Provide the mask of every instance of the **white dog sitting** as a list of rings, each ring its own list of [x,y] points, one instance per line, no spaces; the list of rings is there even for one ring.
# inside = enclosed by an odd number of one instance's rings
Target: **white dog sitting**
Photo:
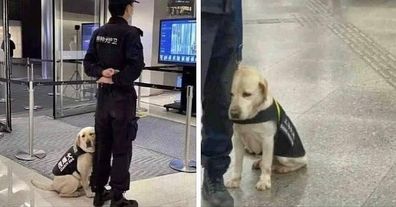
[[[295,127],[280,105],[273,98],[268,92],[268,86],[267,82],[257,70],[246,68],[236,70],[232,85],[232,100],[229,109],[229,117],[234,123],[233,127],[234,131],[233,144],[235,156],[233,172],[232,178],[225,185],[230,188],[235,188],[240,186],[244,154],[246,150],[257,155],[261,155],[261,159],[257,160],[253,165],[253,169],[261,169],[261,173],[260,178],[256,185],[256,190],[263,190],[271,188],[271,174],[272,170],[283,173],[294,171],[307,165],[307,160],[304,148]]]
[[[88,197],[94,197],[90,187],[89,182],[89,178],[91,174],[92,170],[92,164],[93,154],[95,151],[95,131],[93,127],[86,127],[81,130],[75,140],[74,146],[71,147],[61,158],[57,163],[53,169],[54,179],[50,185],[44,184],[34,180],[31,181],[33,185],[41,189],[50,191],[54,191],[58,192],[61,197],[77,197],[85,194]],[[83,191],[78,190],[82,187]]]

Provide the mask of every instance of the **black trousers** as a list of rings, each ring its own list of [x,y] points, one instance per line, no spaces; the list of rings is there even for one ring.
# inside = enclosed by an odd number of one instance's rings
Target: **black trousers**
[[[202,164],[207,171],[209,177],[222,177],[228,168],[230,161],[229,153],[232,149],[232,145],[231,138],[233,133],[232,124],[228,117],[228,110],[231,98],[230,92],[233,74],[237,67],[237,52],[238,42],[237,29],[239,25],[236,23],[235,13],[225,14],[213,14],[202,12],[202,81],[204,79],[202,100],[203,112],[202,122],[203,126],[202,133]]]
[[[132,142],[136,137],[138,127],[136,115],[136,94],[133,89],[132,92],[125,92],[120,90],[116,90],[110,86],[106,87],[100,86],[98,93],[97,107],[95,117],[95,128],[96,136],[95,151],[93,163],[93,171],[91,177],[91,185],[93,192],[101,191],[108,181],[111,176],[110,185],[113,190],[120,192],[124,192],[129,190],[130,178],[129,170],[132,154]],[[111,156],[113,157],[111,164]]]

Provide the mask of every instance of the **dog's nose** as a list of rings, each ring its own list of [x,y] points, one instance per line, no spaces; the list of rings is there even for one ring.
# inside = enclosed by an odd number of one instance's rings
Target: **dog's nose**
[[[92,143],[89,141],[87,142],[86,143],[87,148],[92,147]]]
[[[239,108],[233,108],[230,110],[230,114],[231,118],[236,119],[240,117],[240,114],[241,112]]]

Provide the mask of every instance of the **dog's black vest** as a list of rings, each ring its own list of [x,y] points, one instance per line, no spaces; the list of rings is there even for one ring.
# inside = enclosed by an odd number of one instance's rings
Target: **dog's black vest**
[[[83,151],[80,147],[77,147],[77,152],[74,151],[73,147],[71,147],[61,158],[54,167],[52,171],[55,176],[70,175],[74,173],[75,171],[79,173],[77,167],[77,160],[79,156],[86,153],[87,152]]]
[[[277,131],[274,137],[274,155],[278,156],[287,157],[301,157],[305,155],[305,150],[303,146],[300,138],[295,127],[281,106],[274,100],[273,104],[265,110],[259,112],[254,118],[245,120],[231,120],[237,124],[253,124],[262,123],[268,121],[275,121],[277,124]]]

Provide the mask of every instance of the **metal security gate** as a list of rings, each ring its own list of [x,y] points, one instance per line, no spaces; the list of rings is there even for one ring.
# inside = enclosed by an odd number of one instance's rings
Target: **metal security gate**
[[[88,0],[81,0],[77,5],[74,0],[42,0],[37,3],[41,3],[41,59],[37,59],[31,62],[35,68],[42,71],[39,80],[33,80],[35,86],[39,86],[43,84],[52,86],[52,92],[48,94],[53,100],[52,107],[54,119],[64,116],[93,111],[95,103],[94,96],[96,85],[92,80],[84,75],[82,64],[82,60],[85,53],[83,46],[84,26],[91,24],[100,26],[103,25],[107,17],[107,4],[108,0],[100,0],[96,1]],[[12,128],[11,117],[12,113],[11,96],[11,83],[23,85],[27,86],[27,82],[11,79],[11,73],[12,61],[10,57],[9,32],[9,24],[8,13],[9,0],[0,0],[1,14],[2,19],[0,22],[0,34],[3,38],[4,42],[4,50],[0,50],[0,100],[4,100],[5,115],[0,118],[0,132],[11,132]],[[71,38],[75,42],[74,47],[68,47]],[[25,63],[28,57],[17,60]]]
[[[53,33],[52,42],[47,44],[52,44],[52,54],[48,54],[52,61],[53,76],[52,79],[55,82],[74,82],[77,84],[53,85],[53,116],[56,118],[94,111],[96,102],[95,96],[96,90],[96,84],[91,82],[92,78],[85,76],[83,68],[83,60],[86,50],[86,46],[94,29],[104,24],[107,15],[107,0],[100,0],[96,1],[84,0],[76,4],[74,0],[59,0],[52,1],[53,11],[52,15],[53,23],[51,28]]]
[[[2,56],[0,61],[2,62],[1,67],[2,74],[1,75],[2,91],[4,91],[5,109],[5,120],[0,123],[0,132],[11,132],[12,128],[11,117],[11,107],[10,84],[10,68],[11,64],[9,39],[8,35],[9,31],[8,10],[8,0],[1,0],[1,5],[2,7],[0,11],[2,11],[2,19],[1,23],[3,28],[2,34],[4,42],[4,49],[1,56]]]

